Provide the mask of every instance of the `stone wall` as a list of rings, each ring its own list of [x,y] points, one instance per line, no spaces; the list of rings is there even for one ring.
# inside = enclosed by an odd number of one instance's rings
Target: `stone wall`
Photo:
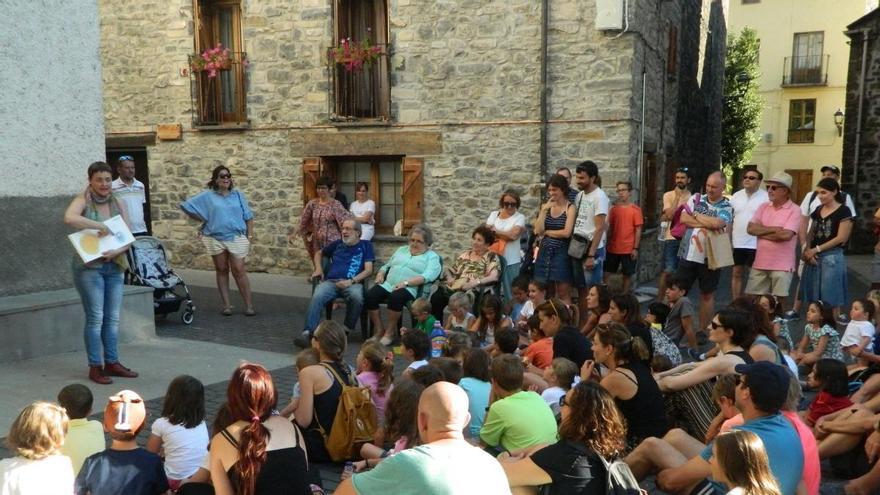
[[[63,212],[73,197],[87,186],[86,169],[91,162],[103,159],[103,121],[100,71],[98,11],[96,2],[10,0],[3,3],[4,15],[15,22],[6,22],[0,34],[0,66],[5,68],[0,74],[0,86],[5,94],[0,99],[0,113],[5,123],[0,136],[0,166],[4,179],[0,183],[0,231],[0,249],[8,260],[0,266],[0,296],[64,288],[71,286],[70,259],[75,254],[66,237],[70,230],[62,223]]]
[[[107,130],[122,134],[160,123],[183,123],[183,139],[148,147],[155,233],[167,241],[176,264],[205,268],[211,266],[195,236],[196,225],[178,212],[177,203],[202,189],[214,165],[228,165],[256,212],[256,240],[249,268],[258,271],[304,273],[310,264],[298,239],[290,246],[287,239],[302,210],[302,159],[311,155],[306,144],[315,133],[337,134],[356,133],[364,129],[328,125],[328,80],[323,57],[332,35],[330,1],[307,0],[290,4],[267,0],[243,2],[243,37],[249,60],[247,100],[250,129],[238,131],[199,131],[190,125],[189,80],[178,75],[193,47],[191,0],[174,0],[158,4],[101,0]],[[367,130],[384,133],[387,149],[405,149],[402,133],[417,131],[438,135],[439,150],[417,155],[425,159],[424,215],[436,232],[436,249],[447,258],[468,246],[470,231],[485,219],[503,189],[513,186],[525,193],[522,212],[531,218],[537,210],[540,178],[540,3],[533,0],[483,0],[436,2],[389,0],[389,30],[392,46],[392,125]],[[679,22],[678,2],[632,1],[631,31],[617,38],[594,29],[594,0],[561,0],[550,2],[548,171],[590,158],[600,164],[606,190],[613,191],[615,181],[637,176],[640,144],[642,72],[649,74],[646,138],[658,150],[675,141],[677,92],[665,79],[666,25]],[[380,258],[402,243],[398,241],[378,241]],[[128,70],[135,59],[145,63],[135,71]],[[366,152],[345,148],[347,154],[358,155]]]
[[[873,233],[872,216],[880,205],[880,135],[880,40],[880,12],[875,11],[848,27],[853,31],[848,34],[851,39],[845,114],[844,139],[842,162],[844,174],[842,178],[843,189],[852,194],[858,215],[850,247],[853,251],[866,253],[871,252],[876,239]],[[864,83],[862,87],[861,75],[863,59],[863,40],[862,29],[870,29]],[[857,173],[855,165],[860,90],[864,91],[862,97],[863,103],[861,129],[859,140]]]

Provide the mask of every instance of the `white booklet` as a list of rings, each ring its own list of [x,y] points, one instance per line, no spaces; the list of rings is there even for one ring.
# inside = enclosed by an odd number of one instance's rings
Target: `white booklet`
[[[103,222],[107,226],[112,234],[101,237],[98,236],[99,231],[92,229],[86,229],[67,235],[70,241],[85,264],[97,259],[101,258],[103,252],[114,250],[126,247],[134,242],[134,238],[130,230],[120,215],[117,215]]]

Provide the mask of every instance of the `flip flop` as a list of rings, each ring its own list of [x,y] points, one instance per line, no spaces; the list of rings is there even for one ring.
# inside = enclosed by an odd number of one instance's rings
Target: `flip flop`
[[[221,313],[224,316],[231,316],[232,314],[232,309],[231,307],[227,307],[223,309]]]

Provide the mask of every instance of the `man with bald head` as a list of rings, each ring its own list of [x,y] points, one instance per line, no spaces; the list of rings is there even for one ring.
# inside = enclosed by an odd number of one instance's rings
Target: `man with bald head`
[[[403,451],[385,459],[372,470],[356,474],[351,478],[343,481],[334,493],[338,495],[360,494],[365,495],[411,494],[415,495],[480,494],[510,494],[507,478],[499,463],[492,457],[480,449],[469,444],[464,438],[463,429],[469,424],[468,399],[462,388],[448,382],[438,382],[425,389],[419,401],[418,412],[418,429],[422,445]]]
[[[688,227],[681,241],[679,252],[680,259],[676,274],[676,278],[684,281],[688,290],[698,280],[700,291],[700,329],[706,329],[714,311],[714,294],[720,281],[721,269],[709,270],[706,252],[707,236],[712,233],[722,232],[727,233],[733,220],[733,209],[731,203],[723,195],[727,180],[721,172],[715,171],[708,176],[705,185],[705,194],[691,196],[687,203],[687,210],[682,212],[680,220]]]

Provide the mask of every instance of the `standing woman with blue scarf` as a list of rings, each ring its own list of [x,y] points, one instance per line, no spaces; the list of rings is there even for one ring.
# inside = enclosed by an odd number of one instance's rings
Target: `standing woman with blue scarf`
[[[832,178],[825,178],[818,182],[816,192],[820,204],[810,215],[812,223],[807,240],[807,248],[803,252],[802,257],[805,262],[801,283],[801,301],[821,300],[832,306],[835,318],[839,315],[840,309],[847,301],[847,270],[844,249],[853,229],[852,213],[845,203],[838,182]]]
[[[232,313],[229,294],[229,275],[230,269],[246,307],[245,316],[254,316],[255,312],[252,301],[250,285],[244,261],[249,253],[251,239],[253,235],[253,214],[243,193],[234,189],[231,173],[227,167],[221,165],[214,168],[211,179],[207,185],[208,189],[181,203],[180,207],[190,217],[202,222],[199,235],[208,253],[212,258],[215,268],[216,280],[224,308],[222,314],[229,317]]]
[[[139,375],[119,363],[117,351],[118,325],[123,295],[123,276],[128,264],[124,255],[129,247],[103,252],[102,257],[84,265],[78,255],[72,261],[74,284],[81,298],[86,316],[84,334],[89,366],[89,379],[98,384],[109,384],[113,382],[111,376],[133,378]],[[76,229],[95,229],[101,237],[112,233],[103,222],[119,214],[128,223],[127,213],[123,205],[112,194],[112,170],[105,162],[93,162],[88,169],[89,184],[84,192],[73,199],[64,214],[64,223]]]

